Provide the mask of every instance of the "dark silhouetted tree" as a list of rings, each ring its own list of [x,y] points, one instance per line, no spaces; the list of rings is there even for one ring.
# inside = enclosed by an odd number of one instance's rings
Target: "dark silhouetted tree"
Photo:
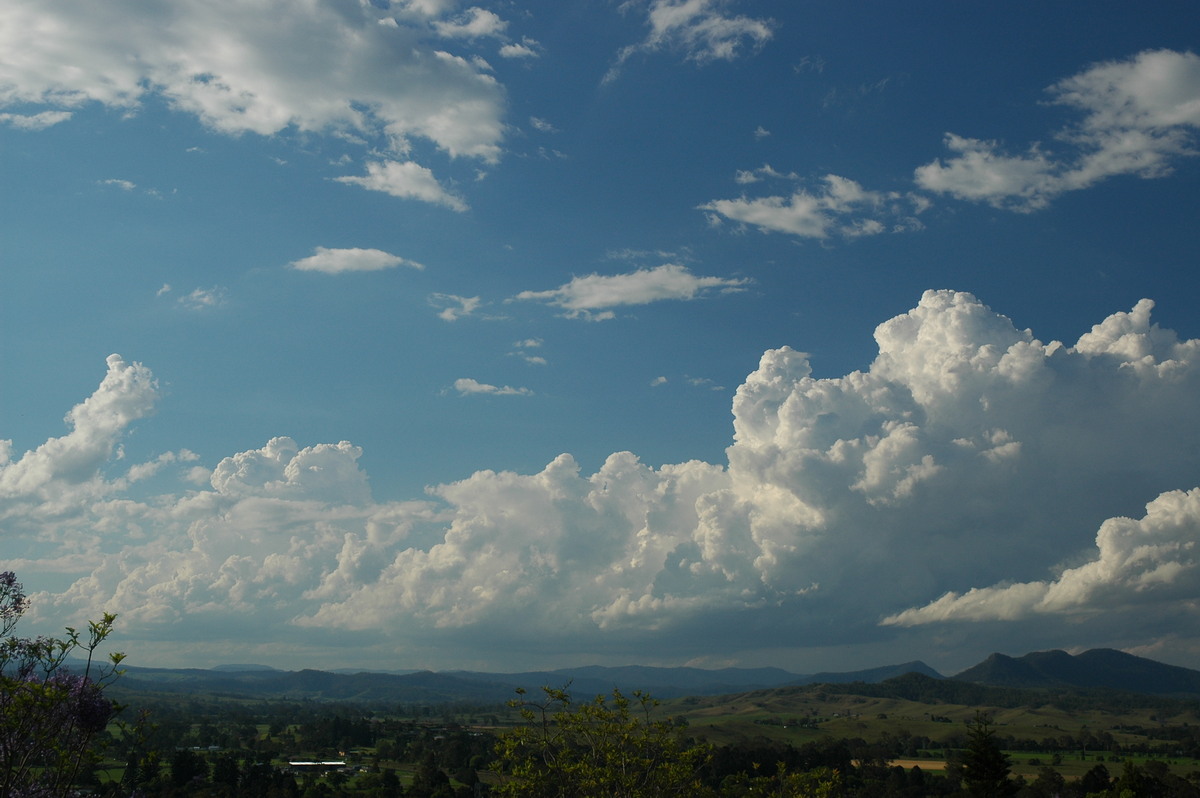
[[[999,745],[990,715],[978,711],[973,720],[968,722],[966,746],[961,759],[961,771],[963,784],[970,795],[982,798],[994,798],[1011,794],[1012,785],[1008,778],[1010,771],[1010,761]]]

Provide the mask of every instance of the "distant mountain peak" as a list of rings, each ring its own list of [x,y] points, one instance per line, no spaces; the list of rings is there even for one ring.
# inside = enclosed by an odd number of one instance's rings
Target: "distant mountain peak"
[[[792,684],[830,683],[831,684],[856,682],[877,683],[913,672],[936,679],[943,679],[944,676],[920,660],[915,660],[906,663],[884,666],[858,671],[830,673],[824,672],[803,677]]]
[[[995,652],[978,664],[954,676],[956,680],[999,686],[1030,688],[1058,687],[1103,688],[1162,695],[1200,694],[1200,671],[1169,665],[1114,649],[1093,649],[1075,655],[1059,650],[1032,652],[1016,658]]]

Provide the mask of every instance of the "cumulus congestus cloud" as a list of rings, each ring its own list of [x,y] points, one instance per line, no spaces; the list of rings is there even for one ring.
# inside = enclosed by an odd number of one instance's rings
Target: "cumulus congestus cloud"
[[[652,634],[664,657],[734,653],[787,641],[803,647],[918,633],[921,625],[1033,617],[1069,619],[1063,633],[1092,644],[1113,640],[1127,609],[1144,614],[1170,606],[1177,632],[1194,636],[1198,617],[1178,608],[1200,590],[1193,549],[1200,531],[1200,451],[1186,444],[1200,429],[1200,343],[1155,326],[1147,299],[1102,321],[1072,344],[1041,341],[968,294],[931,290],[911,311],[878,325],[878,354],[868,368],[835,378],[815,377],[807,355],[788,347],[768,351],[736,392],[728,463],[689,462],[652,467],[630,452],[614,453],[592,474],[565,453],[534,474],[483,470],[408,502],[377,502],[352,443],[301,446],[286,437],[224,459],[210,472],[207,487],[144,499],[131,495],[119,460],[106,462],[116,437],[150,409],[152,376],[113,358],[101,394],[120,414],[73,413],[76,433],[98,420],[94,446],[46,445],[0,468],[7,539],[57,540],[59,554],[41,556],[37,567],[71,576],[68,591],[37,597],[42,615],[103,607],[124,613],[128,634],[164,641],[205,628],[232,646],[247,638],[246,617],[273,639],[360,634],[384,646],[413,646],[452,641],[481,652],[565,642],[582,654],[631,650]],[[39,466],[40,482],[21,477],[57,450],[82,452],[73,471]],[[59,495],[51,536],[41,499]],[[92,488],[85,497],[54,487],[80,484],[82,467]],[[89,559],[72,554],[83,540]]]

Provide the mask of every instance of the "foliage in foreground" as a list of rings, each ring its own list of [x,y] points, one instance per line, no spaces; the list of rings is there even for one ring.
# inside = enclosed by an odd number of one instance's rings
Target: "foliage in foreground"
[[[100,621],[90,622],[86,636],[69,627],[64,638],[21,638],[11,633],[30,604],[13,572],[0,572],[0,798],[52,798],[69,794],[78,775],[90,772],[97,758],[92,745],[96,735],[103,731],[119,707],[103,695],[104,686],[117,677],[122,654],[111,654],[107,665],[93,662],[96,650],[112,631],[115,615],[105,614]],[[78,674],[66,666],[67,657],[85,655],[83,669]]]
[[[682,739],[680,726],[652,715],[657,702],[641,691],[628,698],[618,690],[583,703],[574,703],[567,690],[544,688],[542,701],[514,700],[526,724],[503,736],[497,745],[496,767],[504,779],[496,789],[497,795],[527,798],[648,798],[662,796],[763,796],[827,798],[839,794],[840,777],[836,771],[820,769],[805,773],[792,773],[780,765],[772,775],[742,774],[737,778],[726,779],[718,790],[703,782],[702,774],[711,759],[712,749],[706,745],[690,744]]]

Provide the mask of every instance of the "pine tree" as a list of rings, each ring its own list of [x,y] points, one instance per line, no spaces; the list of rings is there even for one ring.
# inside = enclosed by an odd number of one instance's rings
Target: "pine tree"
[[[1010,795],[1012,785],[1008,778],[1010,771],[1010,760],[997,743],[991,717],[985,713],[977,712],[974,719],[967,724],[968,733],[967,745],[962,758],[962,779],[970,795],[986,798]]]

